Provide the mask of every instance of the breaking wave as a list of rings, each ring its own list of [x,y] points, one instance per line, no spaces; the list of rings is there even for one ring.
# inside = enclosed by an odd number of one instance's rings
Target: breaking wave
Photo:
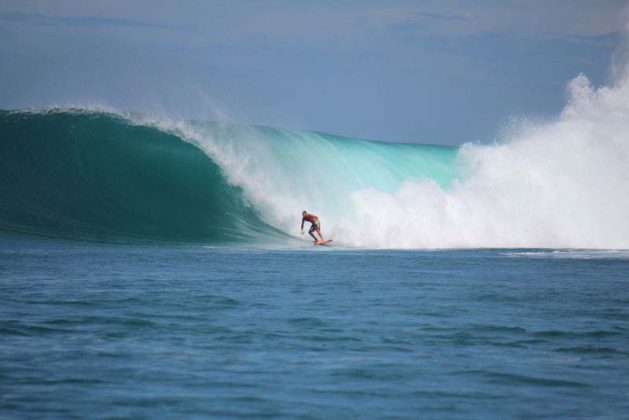
[[[458,148],[427,145],[383,143],[310,132],[213,123],[179,121],[91,109],[54,109],[0,112],[0,230],[96,240],[136,240],[195,241],[213,243],[247,243],[260,240],[286,241],[297,235],[303,208],[321,216],[323,234],[346,246],[382,248],[521,247],[629,249],[629,83],[595,89],[583,75],[569,83],[570,100],[558,119],[544,124],[522,124],[498,143],[490,145],[466,144]]]

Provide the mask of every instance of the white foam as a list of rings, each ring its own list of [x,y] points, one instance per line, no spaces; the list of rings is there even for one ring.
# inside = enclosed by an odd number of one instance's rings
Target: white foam
[[[351,197],[359,227],[342,231],[351,243],[359,246],[382,247],[440,248],[445,247],[541,247],[564,248],[629,248],[629,97],[629,82],[625,80],[614,87],[592,88],[586,77],[581,75],[569,83],[570,101],[556,122],[524,128],[504,139],[503,143],[487,146],[468,144],[460,148],[459,157],[461,164],[466,166],[468,175],[448,190],[441,189],[435,183],[423,181],[407,183],[391,194],[370,190],[357,191]]]
[[[529,251],[515,252],[517,251],[506,252],[502,255],[509,257],[516,258],[550,259],[568,259],[591,260],[609,259],[620,260],[624,260],[629,259],[629,250],[595,250],[576,249],[572,250],[555,250]]]

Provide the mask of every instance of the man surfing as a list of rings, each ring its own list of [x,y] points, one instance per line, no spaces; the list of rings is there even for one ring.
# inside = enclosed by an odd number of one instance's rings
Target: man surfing
[[[301,229],[301,233],[304,234],[304,223],[307,221],[311,223],[311,226],[308,232],[311,237],[312,235],[315,245],[325,241],[320,231],[320,221],[317,215],[306,213],[308,212],[304,210],[302,213]],[[315,236],[313,232],[315,232],[320,236],[320,240]]]

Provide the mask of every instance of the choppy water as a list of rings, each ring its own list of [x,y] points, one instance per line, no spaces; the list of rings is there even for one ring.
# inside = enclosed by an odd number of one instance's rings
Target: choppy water
[[[629,416],[629,256],[621,251],[470,250],[460,251],[363,251],[336,249],[275,250],[189,246],[154,246],[91,244],[4,235],[0,241],[0,415],[8,417],[178,417],[182,416],[327,417],[622,417]]]

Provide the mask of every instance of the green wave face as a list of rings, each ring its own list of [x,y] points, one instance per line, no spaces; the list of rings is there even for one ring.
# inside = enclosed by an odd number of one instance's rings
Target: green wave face
[[[199,149],[175,136],[151,127],[133,125],[123,118],[106,113],[77,111],[21,112],[1,111],[0,119],[0,230],[97,240],[135,240],[229,242],[246,240],[261,235],[274,235],[274,230],[264,224],[244,199],[240,189],[228,184],[219,167]]]
[[[334,226],[351,226],[357,213],[351,202],[354,192],[371,189],[392,194],[406,181],[430,179],[445,189],[454,177],[456,149],[436,146],[382,143],[309,132],[200,122],[175,123],[167,121],[140,122],[142,118],[89,110],[51,109],[42,111],[0,111],[0,230],[92,240],[115,241],[153,241],[217,243],[284,242],[290,235],[297,235],[301,211],[307,209],[316,212],[325,220],[328,231]]]

